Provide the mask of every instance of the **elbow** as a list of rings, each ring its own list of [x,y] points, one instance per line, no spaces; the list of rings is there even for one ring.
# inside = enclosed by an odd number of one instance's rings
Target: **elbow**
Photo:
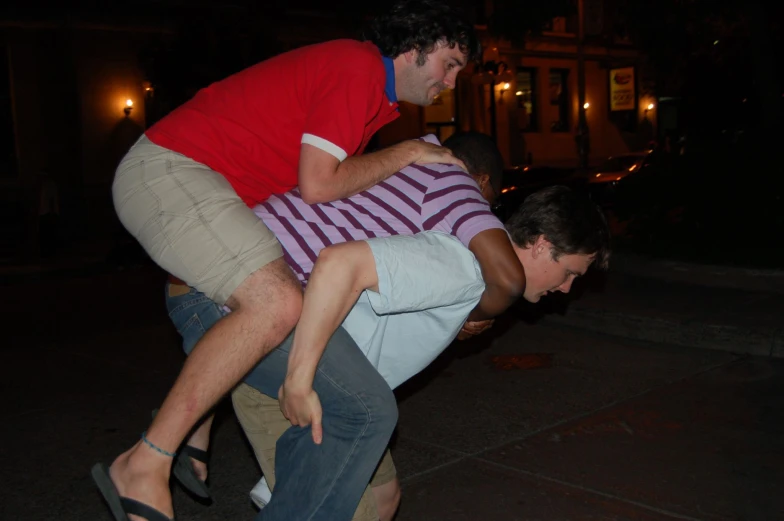
[[[328,203],[342,198],[346,195],[341,192],[340,185],[336,170],[309,175],[299,175],[299,189],[302,200],[308,205]]]
[[[369,288],[373,288],[378,282],[372,279],[375,275],[375,265],[372,261],[372,254],[370,249],[364,241],[350,241],[350,242],[331,245],[320,251],[311,276],[311,280],[317,276],[331,285],[335,288],[339,287],[357,293]]]
[[[331,245],[324,248],[319,252],[314,267],[317,266],[323,269],[332,267],[336,265],[340,266],[342,262],[342,257],[340,245]]]
[[[319,252],[313,271],[314,274],[318,270],[322,275],[326,274],[330,279],[334,279],[341,278],[341,280],[348,276],[354,278],[353,273],[356,268],[356,261],[349,249],[344,246],[348,243],[341,243],[328,246],[324,248]]]
[[[313,186],[309,184],[302,184],[299,188],[303,202],[309,205],[327,203],[333,201],[338,198],[332,195],[329,190],[319,186]]]

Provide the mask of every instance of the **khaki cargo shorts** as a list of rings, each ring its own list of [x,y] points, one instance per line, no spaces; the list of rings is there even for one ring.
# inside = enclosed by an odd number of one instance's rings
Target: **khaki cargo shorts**
[[[124,157],[117,169],[112,189],[115,209],[122,224],[139,242],[151,258],[166,271],[194,287],[219,304],[224,305],[234,291],[250,274],[282,256],[282,249],[274,235],[242,200],[222,175],[187,157],[152,143],[146,136],[142,136]]]

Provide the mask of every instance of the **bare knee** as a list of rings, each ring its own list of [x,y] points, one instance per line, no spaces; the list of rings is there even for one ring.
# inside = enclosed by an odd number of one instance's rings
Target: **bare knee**
[[[269,336],[268,340],[274,345],[281,343],[294,327],[299,319],[302,307],[302,288],[296,277],[283,259],[278,259],[256,271],[246,278],[232,294],[227,304],[232,311],[244,315],[250,327],[258,327]]]
[[[399,506],[401,498],[401,491],[398,479],[394,478],[392,481],[372,488],[373,495],[375,500],[380,521],[391,521],[393,518]]]

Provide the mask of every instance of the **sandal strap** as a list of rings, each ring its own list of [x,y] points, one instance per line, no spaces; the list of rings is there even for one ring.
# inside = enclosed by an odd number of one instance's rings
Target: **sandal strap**
[[[180,451],[181,455],[186,455],[205,464],[207,464],[209,460],[209,452],[189,445],[185,445]]]
[[[189,456],[193,457],[206,464],[207,452],[186,445],[174,461],[173,474],[179,483],[188,491],[197,496],[205,499],[210,498],[210,492],[205,482],[197,475],[193,466],[193,462]],[[204,456],[204,460],[197,457]]]
[[[158,510],[146,504],[140,502],[131,498],[121,497],[120,500],[123,508],[127,514],[143,517],[149,521],[173,521],[173,519],[168,517]]]

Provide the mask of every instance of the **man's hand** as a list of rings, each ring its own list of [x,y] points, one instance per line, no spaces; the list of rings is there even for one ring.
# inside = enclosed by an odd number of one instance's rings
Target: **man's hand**
[[[281,410],[286,418],[295,426],[304,427],[311,426],[313,440],[315,444],[321,444],[323,438],[322,419],[322,408],[317,393],[309,386],[299,386],[286,380],[280,389],[278,398],[280,403]]]
[[[439,163],[450,164],[458,166],[467,172],[466,166],[461,160],[454,156],[449,148],[418,140],[411,141],[415,147],[415,159],[414,163],[420,165]]]
[[[480,334],[491,327],[494,323],[494,319],[488,319],[490,320],[476,321],[466,321],[457,337],[458,340],[464,340],[473,336]]]

